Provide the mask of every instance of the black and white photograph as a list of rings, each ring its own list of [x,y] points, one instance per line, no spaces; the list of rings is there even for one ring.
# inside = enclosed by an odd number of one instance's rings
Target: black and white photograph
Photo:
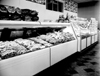
[[[100,0],[0,0],[0,76],[100,76]]]

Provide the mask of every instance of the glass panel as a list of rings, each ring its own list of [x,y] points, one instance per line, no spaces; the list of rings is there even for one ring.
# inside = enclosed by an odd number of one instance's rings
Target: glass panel
[[[58,10],[59,12],[63,12],[63,3],[59,2],[58,2]]]
[[[57,11],[57,4],[53,4],[53,10],[56,11]]]
[[[46,7],[48,10],[53,10],[53,4],[52,3],[48,3]]]

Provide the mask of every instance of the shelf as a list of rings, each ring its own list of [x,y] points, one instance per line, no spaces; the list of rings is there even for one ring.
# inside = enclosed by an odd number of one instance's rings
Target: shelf
[[[5,20],[0,20],[0,24],[40,24],[39,21],[35,22],[29,21],[17,21]]]
[[[32,28],[43,27],[65,27],[71,24],[69,23],[63,23],[49,22],[35,22],[21,21],[10,21],[0,20],[0,29],[7,28],[19,28],[26,27],[30,28],[28,27]]]
[[[0,20],[0,29],[7,28],[17,28],[15,29],[25,27],[29,27],[33,28],[33,25],[35,29],[35,26],[39,27],[37,26],[41,24],[38,22],[34,22],[22,21],[10,21]]]

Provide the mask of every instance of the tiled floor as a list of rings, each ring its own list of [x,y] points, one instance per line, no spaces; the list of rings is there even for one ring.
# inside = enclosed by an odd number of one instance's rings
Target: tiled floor
[[[61,62],[56,65],[53,66],[48,69],[47,69],[40,73],[35,76],[49,76],[47,75],[52,76],[100,76],[100,64],[99,66],[100,62],[100,44],[97,44],[93,49],[89,50],[89,52],[82,54],[80,55],[82,56],[80,56],[75,59],[73,60],[75,61],[70,61],[70,59],[69,60],[68,62],[68,59],[65,59],[65,60]],[[68,64],[69,61],[71,62],[69,63],[71,64]]]

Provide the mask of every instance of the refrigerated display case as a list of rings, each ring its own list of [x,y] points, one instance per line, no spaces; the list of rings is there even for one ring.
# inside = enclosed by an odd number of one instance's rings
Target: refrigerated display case
[[[34,75],[47,68],[58,62],[67,57],[77,52],[77,40],[74,32],[72,28],[71,24],[65,23],[52,23],[34,22],[16,21],[0,21],[0,30],[1,34],[0,39],[0,76],[30,76]]]
[[[83,23],[81,24],[81,39],[84,39],[85,42],[83,43],[86,44],[86,46],[84,46],[84,48],[81,48],[83,49],[90,46],[91,44],[94,44],[95,42],[97,42],[98,39],[97,39],[98,37],[97,36],[98,36],[98,32],[97,32],[98,30],[97,30],[97,27],[98,27],[98,21],[97,22],[95,18],[91,18],[91,20],[89,21],[88,20],[84,20],[79,23]],[[85,43],[86,42],[86,43]]]
[[[97,28],[98,26],[98,22],[94,19],[96,18],[91,18],[91,19],[89,22],[86,18],[82,18],[76,17],[77,18],[73,19],[70,20],[73,28],[75,32],[78,42],[78,51],[81,51],[88,47],[92,44],[96,42],[97,42],[98,38],[98,34],[97,30],[98,32]]]
[[[0,41],[1,43],[0,43],[0,58],[2,59],[0,60],[0,76],[31,76],[45,69],[50,66],[50,60],[49,59],[50,59],[50,54],[49,53],[50,52],[50,49],[48,47],[45,48],[44,45],[38,43],[36,43],[34,41],[31,41],[31,40],[29,41],[29,39],[26,39],[27,38],[30,36],[29,34],[31,34],[32,30],[34,31],[34,29],[36,29],[38,27],[38,25],[40,25],[40,23],[39,22],[23,22],[23,21],[0,21],[0,28],[2,33],[1,33],[1,37],[4,37],[4,36],[7,37],[7,38],[4,38],[4,39],[3,38],[0,38]],[[6,30],[2,32],[2,30],[4,30],[5,28],[8,28],[9,30],[11,30],[10,34],[9,34],[9,39],[7,39],[8,38],[8,36],[6,36],[6,34],[5,33],[7,33],[7,30]],[[25,31],[25,32],[23,32],[23,36],[21,36],[19,37],[19,33],[21,32],[18,29],[21,29],[22,31]],[[38,46],[42,45],[43,46],[42,48],[40,47],[41,49],[40,50]],[[18,43],[18,40],[20,41],[20,43]],[[13,39],[17,37],[17,39]],[[25,39],[22,39],[24,37]],[[3,33],[3,32],[5,32],[5,33]],[[21,43],[23,43],[22,45]],[[35,35],[35,32],[34,32]],[[5,35],[2,34],[5,34]],[[17,29],[15,30],[15,29]],[[32,29],[30,30],[30,29]],[[15,34],[17,34],[15,35]],[[4,40],[2,41],[2,40]],[[28,45],[28,44],[30,44]],[[34,46],[32,47],[32,46]],[[22,47],[24,47],[22,48]],[[19,49],[19,48],[21,48]],[[4,50],[6,50],[4,51]],[[29,30],[28,29],[29,29]],[[26,31],[27,31],[27,32]],[[29,36],[28,35],[29,35]],[[33,36],[34,37],[34,36]],[[19,38],[18,38],[19,37]],[[21,38],[21,39],[20,39]],[[21,40],[21,41],[20,40]],[[12,42],[12,43],[11,42]],[[35,46],[36,45],[36,46]],[[37,48],[37,49],[36,48]],[[17,52],[16,52],[17,51]]]
[[[71,20],[72,25],[77,37],[78,41],[78,50],[79,52],[85,49],[87,45],[87,37],[89,36],[89,32],[87,28],[87,20],[79,19],[81,18],[76,18],[76,20]]]
[[[80,51],[84,49],[91,44],[91,39],[88,28],[88,21],[87,20],[82,18],[83,19],[77,18],[75,19],[77,20],[71,20],[72,25],[77,37],[78,41],[78,51]]]
[[[89,27],[88,28],[90,31],[91,36],[92,34],[92,44],[98,41],[98,22],[95,18],[91,18]]]
[[[51,65],[53,65],[60,61],[73,54],[77,52],[77,40],[74,32],[72,27],[70,23],[66,23],[60,24],[57,23],[57,25],[65,26],[67,27],[63,29],[62,32],[67,33],[70,39],[69,39],[63,43],[61,43],[61,44],[50,47],[50,48],[51,52],[50,50],[51,54]],[[44,26],[49,25],[45,23],[42,23],[40,24]],[[52,24],[53,23],[49,24],[51,27]],[[53,24],[53,26],[54,26],[54,25]]]
[[[89,34],[89,32],[87,28],[88,26],[87,27],[87,23],[84,19],[83,21],[79,21],[79,25],[81,32],[81,50],[84,50],[87,46],[87,38]]]

